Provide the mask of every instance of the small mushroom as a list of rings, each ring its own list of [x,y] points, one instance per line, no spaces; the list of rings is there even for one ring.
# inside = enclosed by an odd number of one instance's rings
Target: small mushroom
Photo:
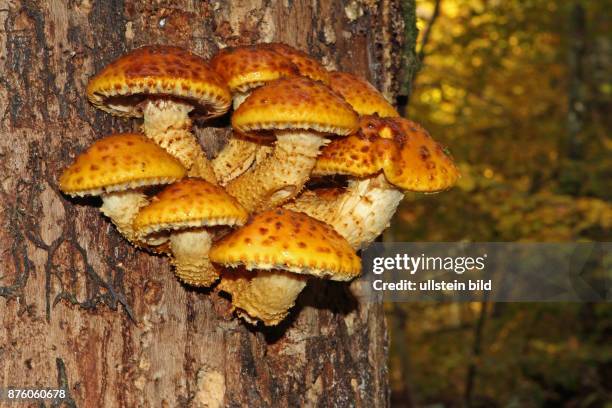
[[[323,149],[312,172],[313,176],[340,174],[351,176],[348,187],[343,193],[308,191],[284,207],[297,211],[301,211],[330,224],[357,249],[366,247],[387,227],[405,191],[434,192],[450,188],[457,180],[459,173],[452,160],[442,147],[432,139],[420,125],[402,118],[380,118],[366,115],[361,121],[360,132],[347,138],[334,141]]]
[[[298,67],[285,57],[271,50],[266,49],[261,45],[253,45],[238,47],[230,47],[220,50],[210,61],[211,68],[220,75],[227,84],[232,94],[234,109],[237,109],[253,90],[275,80],[285,77],[295,76],[299,74]]]
[[[321,63],[306,53],[293,47],[283,43],[268,43],[260,45],[262,47],[277,53],[285,57],[298,67],[299,75],[329,85],[330,81],[330,76],[328,72],[321,64]]]
[[[272,131],[277,140],[273,152],[259,163],[240,176],[228,183],[227,190],[234,197],[249,211],[259,211],[276,206],[290,199],[299,193],[307,180],[314,165],[321,146],[328,142],[327,137],[332,135],[345,136],[350,134],[359,127],[358,116],[348,104],[322,83],[301,77],[293,77],[278,80],[255,90],[232,115],[232,124],[235,129],[244,133],[266,131]]]
[[[222,115],[229,109],[231,98],[229,90],[221,77],[211,69],[205,60],[181,48],[162,45],[140,47],[112,62],[90,80],[87,89],[87,96],[95,106],[114,115],[130,117],[143,117],[143,130],[146,135],[181,161],[191,175],[201,177],[211,182],[216,183],[213,169],[202,148],[191,131],[192,125],[190,113],[212,117]]]
[[[266,48],[262,45],[231,47],[223,49],[211,59],[211,66],[227,83],[232,94],[234,109],[237,109],[253,90],[270,82],[283,77],[295,76],[299,74],[298,67],[283,55]],[[256,158],[257,151],[264,145],[238,132],[235,131],[226,145],[212,161],[212,165],[216,176],[222,185],[226,185],[230,181],[246,171],[252,164]]]
[[[358,276],[361,270],[361,261],[355,252],[343,238],[329,226],[304,214],[283,209],[274,209],[257,214],[243,227],[233,232],[214,244],[210,252],[210,260],[228,267],[238,268],[233,271],[224,271],[219,288],[232,296],[232,304],[243,318],[253,324],[259,319],[266,325],[276,325],[284,319],[305,285],[309,276],[339,281],[348,281]]]
[[[97,141],[83,153],[64,171],[59,180],[60,189],[65,193],[72,196],[101,196],[103,202],[101,211],[112,220],[121,234],[134,244],[140,245],[132,227],[133,220],[140,208],[148,205],[148,200],[141,187],[168,184],[185,177],[186,171],[179,161],[153,142],[141,135],[126,133],[109,136]]]
[[[153,198],[152,203],[141,209],[134,221],[134,228],[139,239],[152,244],[156,244],[169,238],[172,255],[177,277],[182,281],[190,285],[208,287],[218,279],[219,273],[207,257],[215,232],[215,227],[243,225],[247,221],[248,214],[238,203],[221,188],[201,179],[186,178],[167,187]]]
[[[380,117],[398,117],[399,115],[395,109],[374,86],[365,80],[353,74],[344,72],[330,72],[330,88],[343,97],[353,108],[359,115],[376,115]]]

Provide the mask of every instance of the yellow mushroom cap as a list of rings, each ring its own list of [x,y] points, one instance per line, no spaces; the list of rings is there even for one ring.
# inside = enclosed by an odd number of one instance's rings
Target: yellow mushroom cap
[[[321,150],[312,173],[313,176],[322,176],[338,174],[350,175],[356,177],[366,177],[375,174],[381,170],[382,166],[381,156],[377,151],[376,137],[369,137],[360,132],[344,138],[335,140]]]
[[[391,136],[381,138],[378,142],[383,159],[383,169],[386,179],[391,183],[405,190],[427,192],[433,192],[447,189],[453,186],[459,177],[459,172],[450,155],[443,146],[436,142],[422,126],[412,121],[401,118],[393,118],[388,120],[389,126],[384,126],[377,132],[381,135],[387,135],[386,129],[391,127]]]
[[[330,80],[328,71],[315,59],[306,53],[288,45],[283,43],[269,43],[267,44],[262,44],[262,46],[279,54],[289,59],[294,64],[297,66],[300,75],[315,80],[320,81],[329,86]]]
[[[244,265],[248,270],[255,269],[267,270],[280,269],[300,274],[307,274],[342,281],[350,280],[359,275],[361,268],[361,260],[345,239],[338,234],[332,227],[305,214],[284,209],[274,209],[257,214],[243,227],[233,232],[214,244],[210,252],[210,260],[228,266]]]
[[[218,116],[228,111],[231,101],[231,95],[223,79],[211,69],[204,59],[186,50],[172,46],[157,45],[141,47],[112,62],[88,82],[87,97],[95,106],[110,113],[120,116],[141,117],[142,113],[139,103],[149,95],[160,95],[188,100],[195,106],[196,110],[210,117]]]
[[[381,117],[398,117],[399,115],[395,109],[374,86],[365,80],[353,74],[342,72],[330,72],[330,87],[347,101],[359,115],[372,115],[376,114]]]
[[[240,106],[232,116],[232,126],[237,130],[244,133],[263,130],[302,129],[334,134],[339,135],[347,135],[355,131],[359,125],[358,116],[347,103],[324,84],[302,77],[292,77],[278,80],[256,89]]]
[[[139,236],[144,237],[152,233],[169,230],[176,230],[191,227],[197,227],[223,225],[242,225],[247,221],[248,213],[238,202],[221,188],[201,179],[193,178],[185,178],[167,187],[153,198],[151,203],[139,212],[134,221],[134,228]]]
[[[138,134],[124,133],[106,137],[97,141],[84,152],[76,158],[75,162],[64,171],[59,180],[60,189],[65,193],[76,196],[95,195],[116,191],[121,191],[142,186],[165,184],[178,180],[185,176],[186,171],[180,162],[156,144],[143,136]]]
[[[372,116],[362,117],[359,133],[343,139],[333,141],[322,150],[312,174],[316,176],[335,174],[342,174],[358,177],[364,177],[376,174],[382,170],[388,182],[404,190],[426,192],[440,191],[452,187],[460,175],[452,159],[442,146],[432,139],[426,130],[417,123],[401,118],[380,118]]]
[[[283,77],[299,75],[298,68],[287,58],[273,51],[265,49],[263,46],[253,46],[231,47],[223,49],[212,58],[211,62],[211,66],[226,82],[232,92],[244,92],[269,82]]]

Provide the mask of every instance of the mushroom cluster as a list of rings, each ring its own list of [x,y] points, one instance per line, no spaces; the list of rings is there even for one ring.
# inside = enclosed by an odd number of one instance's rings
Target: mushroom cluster
[[[64,193],[73,196],[101,196],[101,212],[111,220],[123,236],[136,247],[170,257],[177,277],[187,285],[206,287],[214,286],[230,295],[237,314],[249,322],[275,326],[286,317],[310,277],[349,282],[361,273],[361,261],[356,251],[365,248],[386,229],[405,191],[437,192],[452,187],[459,174],[449,154],[419,125],[402,117],[370,83],[350,73],[327,71],[316,59],[283,43],[273,43],[222,49],[210,62],[182,48],[158,45],[139,48],[110,63],[89,81],[86,95],[93,105],[113,115],[142,118],[141,133],[114,134],[97,140],[60,175],[59,186]],[[192,131],[192,118],[212,118],[226,114],[231,109],[232,137],[216,157],[210,159]],[[344,177],[345,186],[331,188],[326,184],[332,174]]]

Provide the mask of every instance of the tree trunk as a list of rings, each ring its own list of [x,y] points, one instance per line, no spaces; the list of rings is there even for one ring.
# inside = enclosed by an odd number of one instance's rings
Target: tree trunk
[[[72,200],[59,193],[57,177],[76,155],[102,135],[138,128],[136,121],[117,119],[92,107],[84,97],[87,79],[118,55],[144,44],[163,43],[181,45],[207,58],[223,46],[278,40],[297,46],[322,59],[328,67],[349,70],[366,76],[392,98],[396,94],[402,43],[403,24],[399,0],[371,1],[294,0],[188,1],[0,0],[0,116],[0,206],[0,387],[66,387],[69,397],[62,406],[78,407],[273,406],[386,406],[389,398],[386,363],[387,334],[381,305],[362,301],[359,281],[348,286],[317,281],[303,294],[289,321],[275,329],[253,329],[230,315],[228,300],[216,293],[184,287],[173,277],[168,260],[132,248],[98,212],[99,202],[90,199]],[[228,117],[198,127],[201,140],[210,147],[214,139],[227,134]]]

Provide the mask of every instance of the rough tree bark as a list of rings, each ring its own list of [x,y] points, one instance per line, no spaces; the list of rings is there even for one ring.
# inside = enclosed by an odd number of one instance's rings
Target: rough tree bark
[[[119,54],[144,44],[163,43],[182,45],[207,58],[222,46],[278,40],[300,47],[321,58],[327,66],[364,74],[390,97],[395,95],[404,33],[400,0],[368,1],[296,0],[188,1],[0,0],[0,368],[0,387],[67,387],[70,397],[63,406],[93,407],[224,406],[384,406],[389,403],[386,362],[387,336],[381,305],[362,302],[359,281],[347,286],[325,282],[313,285],[302,295],[291,320],[279,328],[260,330],[249,327],[229,315],[229,301],[218,294],[190,289],[176,281],[166,258],[152,256],[129,246],[99,213],[96,200],[69,200],[58,191],[57,177],[74,156],[102,135],[138,128],[136,122],[116,119],[89,106],[84,95],[87,79]],[[200,139],[206,143],[226,134],[227,118],[199,126]]]

